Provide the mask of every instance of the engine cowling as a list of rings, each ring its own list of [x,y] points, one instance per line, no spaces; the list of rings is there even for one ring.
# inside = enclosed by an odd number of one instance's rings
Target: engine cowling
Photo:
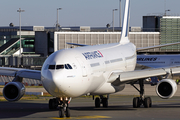
[[[4,87],[3,92],[3,96],[4,96],[6,100],[11,101],[18,101],[25,93],[25,86],[20,82],[11,82],[9,83]]]
[[[166,99],[173,97],[177,90],[177,85],[174,80],[170,79],[164,79],[159,82],[158,83],[156,87],[156,91],[157,95],[161,98]]]

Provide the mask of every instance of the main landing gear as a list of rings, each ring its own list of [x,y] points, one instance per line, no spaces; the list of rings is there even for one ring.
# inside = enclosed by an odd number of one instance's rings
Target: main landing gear
[[[103,95],[100,95],[100,97],[96,97],[95,100],[95,107],[98,108],[99,108],[102,103],[103,107],[108,107],[108,101],[109,95],[106,96],[108,97],[104,97]],[[93,95],[93,99],[94,101],[94,97]]]
[[[144,105],[145,108],[148,108],[152,106],[152,101],[150,97],[144,97],[144,80],[140,79],[142,80],[139,80],[140,91],[136,86],[133,85],[135,84],[131,84],[138,92],[139,90],[140,96],[141,97],[135,97],[133,100],[133,108],[138,108],[142,105]]]
[[[68,105],[70,102],[71,98],[67,99],[69,98],[63,99],[65,98],[53,98],[55,99],[50,99],[49,102],[49,109],[51,109],[51,110],[59,108],[59,117],[62,118],[65,116],[68,117],[70,117],[70,110],[68,106]]]

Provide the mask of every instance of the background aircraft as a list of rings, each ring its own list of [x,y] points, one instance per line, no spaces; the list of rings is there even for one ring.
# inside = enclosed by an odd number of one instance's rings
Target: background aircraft
[[[145,66],[156,68],[163,67],[168,66],[166,67],[171,66],[176,66],[180,65],[180,56],[179,54],[177,55],[137,55],[137,63]]]
[[[14,80],[6,85],[3,90],[3,94],[7,101],[17,101],[23,96],[25,92],[25,88],[23,84],[22,85],[23,78],[31,78],[41,80],[45,89],[52,95],[56,98],[49,100],[49,109],[55,109],[59,106],[59,116],[63,118],[65,114],[67,118],[70,117],[70,111],[68,106],[71,98],[76,97],[83,95],[93,95],[93,99],[96,94],[100,96],[95,98],[95,107],[100,107],[101,103],[104,107],[108,107],[108,99],[109,94],[121,91],[124,89],[126,83],[129,83],[137,89],[134,85],[138,80],[139,83],[140,91],[140,97],[135,97],[133,100],[133,107],[137,108],[143,105],[147,108],[151,107],[152,103],[151,98],[144,96],[144,79],[154,76],[164,76],[165,79],[161,80],[158,84],[156,90],[158,95],[162,98],[171,98],[175,93],[177,89],[177,85],[171,78],[172,74],[176,73],[180,73],[180,68],[166,68],[150,69],[134,71],[136,64],[137,57],[136,52],[142,50],[177,44],[180,43],[174,43],[143,48],[137,48],[134,44],[129,41],[128,36],[130,4],[129,0],[126,0],[125,7],[124,15],[123,26],[121,37],[119,43],[115,43],[102,45],[89,46],[74,48],[72,49],[60,50],[52,54],[47,58],[42,67],[41,71],[13,68],[0,68],[0,75],[15,76]]]

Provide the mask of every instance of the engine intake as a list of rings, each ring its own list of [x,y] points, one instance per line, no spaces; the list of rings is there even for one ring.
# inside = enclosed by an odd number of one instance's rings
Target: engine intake
[[[159,81],[156,87],[156,91],[157,95],[161,98],[166,99],[173,97],[177,90],[177,85],[174,80],[170,79],[163,79],[165,80],[161,80],[160,83]]]
[[[18,101],[25,93],[25,89],[24,85],[20,82],[11,82],[9,83],[4,87],[3,92],[3,96],[4,96],[6,100],[11,101]]]

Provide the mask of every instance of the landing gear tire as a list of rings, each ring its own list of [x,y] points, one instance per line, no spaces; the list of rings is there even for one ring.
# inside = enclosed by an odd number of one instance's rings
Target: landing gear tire
[[[95,107],[98,108],[100,107],[100,98],[98,96],[95,100]]]
[[[56,99],[50,99],[49,102],[49,109],[56,109],[57,108]]]
[[[151,107],[152,106],[152,102],[150,97],[148,97],[144,99],[144,107],[147,108]]]
[[[70,109],[68,108],[66,108],[66,117],[70,117]]]
[[[135,83],[130,84],[138,91],[139,91],[140,95],[140,97],[135,97],[133,100],[133,107],[136,108],[141,107],[139,106],[144,105],[145,109],[146,108],[152,107],[152,101],[150,97],[144,97],[144,80],[142,79],[139,80],[139,85],[140,89],[137,88],[134,84]]]
[[[107,98],[103,98],[102,101],[103,107],[108,107],[108,99]]]
[[[63,108],[61,106],[59,109],[59,117],[62,118],[63,118],[65,113]]]
[[[139,97],[135,97],[133,100],[133,108],[139,108],[140,106],[140,98]]]
[[[150,97],[149,96],[150,102],[149,108],[150,107],[152,107],[152,101]]]
[[[103,107],[107,108],[108,106],[108,99],[107,98],[103,98],[102,101]]]
[[[66,110],[62,107],[60,107],[59,110],[59,117],[62,118],[65,116],[68,117],[70,117],[70,110],[67,106]]]

